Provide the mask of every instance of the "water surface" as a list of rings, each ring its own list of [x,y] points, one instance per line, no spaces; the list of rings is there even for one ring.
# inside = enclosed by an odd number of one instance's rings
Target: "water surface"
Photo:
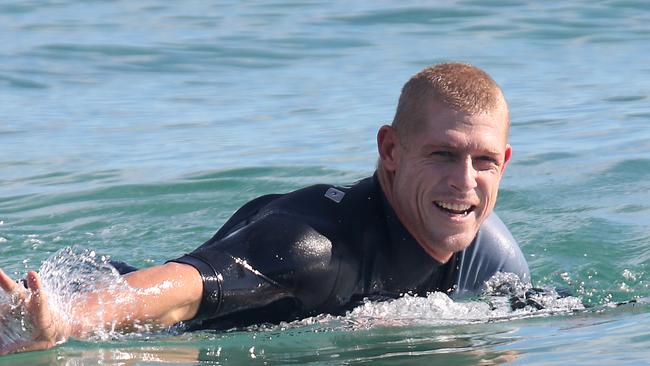
[[[502,86],[511,106],[513,156],[503,181],[497,209],[521,245],[537,285],[568,287],[586,303],[597,306],[649,295],[648,274],[650,259],[650,92],[649,88],[650,6],[644,1],[570,1],[554,4],[513,0],[420,2],[266,1],[247,3],[225,1],[211,5],[204,2],[35,0],[2,2],[0,10],[0,266],[19,275],[39,267],[42,261],[63,247],[77,245],[143,267],[177,257],[206,241],[239,206],[260,194],[289,191],[315,182],[348,183],[371,174],[376,160],[375,137],[378,126],[391,120],[401,85],[425,65],[448,60],[468,61],[487,70]],[[0,363],[61,364],[117,363],[146,364],[300,363],[457,364],[639,364],[648,359],[648,306],[639,305],[601,311],[457,325],[417,324],[351,329],[332,321],[269,331],[153,335],[108,341],[74,342],[50,351],[1,357]]]

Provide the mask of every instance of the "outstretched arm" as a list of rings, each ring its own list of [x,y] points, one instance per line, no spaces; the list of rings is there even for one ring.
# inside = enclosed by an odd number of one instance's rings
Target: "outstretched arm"
[[[129,294],[115,293],[108,290],[100,289],[80,298],[72,307],[68,314],[50,306],[48,299],[51,295],[44,289],[37,272],[29,272],[27,276],[27,286],[31,291],[30,297],[25,289],[0,270],[0,286],[6,293],[11,294],[23,305],[29,321],[33,328],[32,339],[10,344],[0,345],[0,354],[46,349],[66,341],[69,337],[84,338],[99,330],[110,329],[129,331],[142,326],[165,327],[192,318],[197,312],[202,296],[202,281],[200,275],[192,266],[176,263],[169,263],[126,274],[124,278],[132,289]]]

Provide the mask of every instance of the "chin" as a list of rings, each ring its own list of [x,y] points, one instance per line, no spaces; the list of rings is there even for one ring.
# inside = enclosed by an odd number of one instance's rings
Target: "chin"
[[[470,246],[474,239],[477,234],[467,233],[460,233],[440,240],[439,242],[441,243],[440,247],[446,251],[455,253],[463,250]]]

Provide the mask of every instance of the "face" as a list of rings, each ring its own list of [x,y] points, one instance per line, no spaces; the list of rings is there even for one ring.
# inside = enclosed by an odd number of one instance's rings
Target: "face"
[[[490,112],[472,115],[450,109],[437,103],[430,103],[424,110],[425,122],[421,131],[416,132],[400,141],[392,127],[386,125],[380,129],[378,139],[381,159],[390,183],[384,186],[388,198],[401,221],[429,255],[441,262],[446,262],[454,252],[463,250],[472,242],[480,226],[493,210],[496,200],[500,181],[511,154],[511,147],[507,143],[507,127],[508,111],[505,105]]]

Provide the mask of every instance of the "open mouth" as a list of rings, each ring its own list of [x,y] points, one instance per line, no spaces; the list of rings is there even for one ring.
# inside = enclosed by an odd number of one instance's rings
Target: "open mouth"
[[[465,216],[472,212],[477,206],[465,204],[458,204],[439,201],[434,201],[435,206],[441,210],[449,214]]]

